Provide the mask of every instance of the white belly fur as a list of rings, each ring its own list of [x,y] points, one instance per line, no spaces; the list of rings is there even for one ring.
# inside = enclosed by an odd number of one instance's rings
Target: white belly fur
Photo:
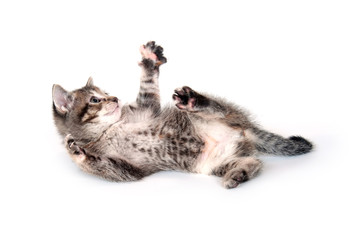
[[[243,139],[243,137],[239,130],[237,131],[224,125],[224,124],[215,122],[200,125],[199,132],[205,142],[205,147],[202,153],[199,157],[197,165],[195,170],[199,173],[207,174],[211,174],[212,170],[220,165],[233,160],[236,158],[235,153],[237,150],[238,143]]]

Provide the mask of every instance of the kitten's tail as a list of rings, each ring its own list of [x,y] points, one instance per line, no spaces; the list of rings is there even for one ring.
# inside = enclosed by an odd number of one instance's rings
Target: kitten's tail
[[[304,154],[310,152],[313,148],[313,144],[309,141],[299,136],[292,136],[288,138],[285,138],[279,135],[272,133],[266,131],[258,128],[253,128],[252,131],[256,139],[255,143],[258,151],[264,153],[276,155],[291,156]]]

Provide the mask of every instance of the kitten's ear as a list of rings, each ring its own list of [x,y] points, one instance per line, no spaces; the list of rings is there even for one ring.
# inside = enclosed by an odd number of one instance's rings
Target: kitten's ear
[[[91,77],[90,76],[87,82],[86,87],[93,87],[94,86],[93,82],[93,78]]]
[[[53,102],[56,109],[59,113],[64,114],[65,114],[70,111],[71,107],[72,107],[73,101],[72,95],[60,86],[55,84],[56,85],[53,85],[52,93],[53,97]]]

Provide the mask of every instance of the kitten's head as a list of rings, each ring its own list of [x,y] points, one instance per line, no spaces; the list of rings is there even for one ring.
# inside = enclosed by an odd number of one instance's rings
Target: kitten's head
[[[90,77],[85,87],[69,92],[58,85],[53,85],[52,95],[53,93],[53,113],[56,126],[60,134],[63,136],[70,134],[77,140],[84,142],[88,142],[97,137],[112,124],[120,120],[122,106],[118,98],[109,95],[94,85],[91,77]]]

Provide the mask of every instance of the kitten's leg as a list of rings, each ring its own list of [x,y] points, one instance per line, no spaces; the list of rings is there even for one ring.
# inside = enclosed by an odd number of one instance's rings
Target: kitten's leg
[[[140,80],[140,90],[136,102],[137,106],[141,108],[151,108],[156,111],[160,109],[160,100],[158,79],[159,75],[159,67],[167,61],[163,54],[163,47],[156,45],[154,41],[152,41],[140,47],[140,52],[142,56],[142,61],[138,64],[142,67],[142,72]]]
[[[183,88],[178,88],[174,90],[175,94],[172,96],[175,102],[177,107],[182,110],[189,111],[187,112],[201,113],[209,115],[216,116],[219,118],[223,118],[230,114],[239,110],[231,108],[229,104],[219,100],[213,97],[203,95],[195,91],[187,86],[181,87]]]
[[[228,188],[228,189],[237,187],[238,185],[251,179],[259,173],[262,168],[262,162],[254,157],[245,157],[222,165],[213,170],[213,174],[220,177],[223,177],[223,183],[224,187]]]
[[[134,166],[122,159],[106,157],[107,156],[94,156],[88,153],[83,149],[78,146],[72,136],[70,134],[66,136],[65,141],[66,147],[71,157],[78,166],[84,171],[91,174],[99,176],[108,180],[115,181],[133,181],[138,180],[152,173],[149,172]]]
[[[177,107],[182,110],[198,114],[203,116],[209,119],[215,118],[222,122],[235,129],[241,130],[250,128],[253,126],[249,118],[247,113],[234,104],[225,101],[225,100],[215,97],[207,95],[204,95],[195,91],[189,87],[185,86],[186,87],[179,88],[175,90],[175,94],[173,94],[173,98],[175,102]]]

